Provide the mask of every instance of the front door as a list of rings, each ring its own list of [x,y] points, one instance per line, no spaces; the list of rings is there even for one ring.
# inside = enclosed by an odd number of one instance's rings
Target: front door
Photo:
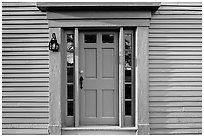
[[[118,125],[118,33],[113,31],[91,31],[87,32],[83,31],[79,33],[79,45],[80,49],[79,60],[80,64],[79,68],[80,74],[79,73],[80,105],[80,125]]]

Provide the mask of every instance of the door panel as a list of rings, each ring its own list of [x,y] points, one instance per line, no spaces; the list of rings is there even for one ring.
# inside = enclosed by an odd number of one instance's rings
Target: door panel
[[[114,78],[114,49],[108,49],[102,48],[102,78]]]
[[[97,78],[97,49],[88,48],[84,49],[85,54],[84,52],[85,58],[84,57],[85,61],[85,65],[84,63],[85,67],[85,71],[84,69],[85,73],[85,78]]]
[[[79,70],[85,72],[81,74],[80,73],[79,77],[83,76],[83,87],[80,91],[80,125],[118,125],[118,33],[116,32],[95,31],[93,32],[80,32],[79,41],[80,53],[79,58],[80,56],[80,66]]]
[[[85,90],[84,95],[85,93],[85,97],[84,101],[85,100],[84,104],[84,108],[86,108],[85,111],[85,117],[97,117],[97,111],[96,113],[97,105],[97,90]]]
[[[114,117],[114,99],[115,101],[114,96],[114,90],[110,90],[106,89],[107,90],[102,90],[102,106],[103,108],[102,113],[102,117]]]

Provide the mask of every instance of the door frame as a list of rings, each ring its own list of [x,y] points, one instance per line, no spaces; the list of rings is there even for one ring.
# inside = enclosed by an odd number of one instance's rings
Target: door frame
[[[112,28],[111,27],[107,29],[107,28],[100,28],[101,31],[105,31],[108,32],[110,30],[110,31],[117,31],[119,35],[118,35],[119,39],[118,39],[118,104],[120,105],[118,107],[119,107],[118,112],[119,112],[118,117],[119,118],[119,127],[124,127],[125,124],[125,114],[124,115],[125,107],[124,106],[126,105],[124,104],[124,89],[125,89],[125,82],[124,80],[125,79],[125,76],[124,76],[124,35],[125,35],[125,32],[130,32],[128,30],[134,30],[137,31],[137,29],[136,28],[129,28],[129,29],[125,28],[125,31],[123,27],[119,27],[119,28]],[[65,36],[67,33],[66,32],[69,32],[70,33],[71,31],[70,30],[72,30],[73,33],[74,35],[74,42],[75,42],[75,55],[74,55],[74,60],[75,60],[74,67],[74,76],[76,77],[74,79],[76,80],[74,82],[75,87],[74,106],[75,106],[74,108],[75,115],[74,115],[74,118],[71,118],[72,119],[71,122],[65,122],[65,123],[72,123],[72,120],[74,124],[72,126],[79,127],[80,125],[80,115],[79,115],[80,110],[80,102],[79,101],[80,99],[79,95],[80,89],[79,89],[79,67],[81,66],[79,65],[79,31],[88,31],[89,30],[89,28],[73,28],[71,29],[64,29],[62,31]],[[137,128],[137,115],[139,115],[136,112],[137,112],[136,100],[137,101],[137,93],[135,93],[134,107],[135,106],[134,110],[135,110],[135,116],[134,120],[135,126]],[[64,62],[64,64],[66,64],[66,61],[64,57],[66,56],[65,54],[66,54],[64,51],[66,51],[66,46],[63,46],[62,53],[65,53],[61,58],[65,60],[61,62]],[[66,119],[64,120],[63,117],[66,117],[66,115],[62,117],[62,121],[66,121]],[[132,40],[135,41],[133,46],[136,46],[136,40]],[[62,69],[67,67],[66,66],[63,66],[63,63],[62,63]],[[134,85],[136,84],[137,81],[137,77],[136,77]],[[63,94],[64,91],[66,91],[66,88],[62,90],[62,94]],[[90,28],[91,31],[97,28]],[[65,41],[62,42],[63,45],[67,45],[65,44]],[[137,92],[137,88],[133,86],[135,88],[135,92]],[[137,76],[137,74],[134,72],[134,74],[132,75]],[[64,110],[62,109],[62,115],[65,113],[63,112]],[[63,81],[66,81],[66,78],[64,80],[62,80],[62,82],[61,83],[63,83]],[[63,36],[63,39],[65,39],[67,37]],[[64,104],[63,99],[62,99],[62,104]],[[134,55],[136,59],[137,54]],[[136,48],[133,48],[133,50],[136,50]],[[67,73],[65,71],[63,75]],[[64,95],[62,95],[62,98],[64,97]],[[138,68],[135,66],[136,68],[135,69]],[[65,126],[66,124],[63,124]],[[133,39],[135,38],[133,37]],[[68,119],[70,119],[69,117]],[[66,70],[63,70],[66,71]],[[63,79],[63,76],[62,79]],[[97,30],[98,31],[98,29]],[[136,35],[136,33],[135,34]],[[70,124],[69,125],[70,126]]]
[[[122,48],[123,45],[120,43],[123,43],[123,28],[102,28],[98,29],[91,27],[93,28],[74,28],[75,44],[75,57],[74,55],[75,61],[75,82],[75,117],[74,124],[75,122],[75,127],[79,127],[80,125],[80,113],[79,115],[80,109],[80,103],[79,101],[80,97],[79,91],[80,93],[79,84],[79,79],[78,81],[79,75],[79,65],[80,59],[79,55],[80,51],[79,44],[79,31],[82,31],[87,30],[85,31],[92,30],[97,30],[107,31],[108,33],[109,29],[111,31],[118,31],[118,60],[118,75],[119,75],[117,80],[118,84],[118,117],[119,127],[122,127],[123,123],[122,122],[123,112],[121,107],[123,106],[122,103],[122,92],[124,87],[119,85],[124,85],[120,83],[119,79],[124,77],[120,75],[125,73],[123,71],[123,66],[119,66],[123,64],[120,63],[121,61],[119,60],[123,58],[124,57],[120,57],[119,52],[120,54],[119,50],[123,52],[124,51],[119,48]],[[123,54],[122,52],[121,56]]]
[[[99,28],[102,30],[108,31],[109,30],[118,30],[119,34],[118,45],[118,73],[119,71],[118,76],[118,104],[119,110],[118,108],[119,115],[118,113],[119,123],[118,127],[124,127],[124,122],[125,118],[124,113],[125,110],[124,105],[125,107],[124,100],[124,92],[123,92],[125,88],[124,79],[125,79],[124,72],[124,30],[125,32],[124,27],[121,27],[117,28],[107,28],[109,29],[103,28],[105,29]],[[79,114],[80,110],[80,105],[79,98],[80,100],[79,93],[80,92],[79,85],[79,52],[79,31],[89,30],[90,29],[88,28],[74,28],[75,44],[75,54],[74,58],[75,62],[75,86],[75,109],[74,127],[79,127],[80,125],[80,116]],[[138,128],[137,126],[138,124],[138,93],[137,95],[138,90],[137,86],[134,86],[135,89],[135,98],[134,102],[135,110],[135,118],[134,124],[135,122],[135,127]],[[134,36],[135,42],[134,44],[136,48],[134,48],[135,50],[135,59],[139,58],[138,57],[137,50],[138,52],[136,41],[137,43],[138,38],[136,38],[138,35],[138,28],[135,28],[135,38]],[[137,65],[137,61],[135,61],[135,67],[134,76],[137,76],[138,76],[138,73],[137,69],[138,69]],[[136,85],[138,82],[138,78],[136,77],[134,85]],[[94,28],[89,28],[92,30],[96,29]],[[134,30],[134,29],[130,29],[133,30]]]
[[[135,72],[136,80],[134,84],[136,84],[135,89],[135,129],[138,129],[138,134],[144,134],[149,133],[149,111],[148,106],[149,108],[148,101],[148,30],[148,26],[143,27],[139,26],[134,29],[135,31],[135,56],[136,60],[135,67]],[[63,82],[64,77],[63,68],[63,62],[65,62],[64,57],[65,53],[65,49],[63,37],[65,30],[62,28],[49,28],[50,35],[50,39],[52,33],[56,33],[57,39],[60,45],[60,52],[55,52],[49,51],[50,69],[50,84],[49,88],[50,94],[50,100],[49,104],[50,108],[50,114],[49,131],[53,133],[50,134],[61,134],[61,131],[65,125],[61,125],[64,118],[62,116],[62,107],[61,105],[63,102],[61,93],[65,91],[63,88],[64,87]],[[124,54],[123,45],[124,27],[119,27],[119,69],[119,127],[122,128],[124,124],[123,114],[124,110],[124,102],[120,100],[124,98],[123,92],[124,88]],[[78,108],[78,109],[74,109],[75,115],[75,121],[74,119],[75,128],[79,127],[79,87],[79,83],[78,79],[75,79],[75,108]],[[75,46],[75,57],[74,55],[75,60],[79,60],[79,29],[81,28],[75,27],[73,31],[74,32]],[[78,71],[79,73],[79,62],[75,62],[75,77],[79,76]],[[62,102],[59,104],[59,100]]]
[[[61,99],[63,95],[64,89],[64,74],[63,70],[64,54],[63,38],[64,32],[64,28],[69,28],[73,30],[78,35],[78,28],[87,28],[85,27],[94,28],[99,28],[103,27],[108,28],[120,28],[120,32],[122,35],[123,28],[128,27],[134,28],[135,34],[135,57],[137,58],[135,68],[136,82],[135,80],[136,88],[136,97],[135,104],[137,109],[135,109],[135,126],[138,134],[149,134],[150,129],[149,124],[149,108],[148,67],[148,36],[151,17],[151,12],[155,11],[159,8],[160,4],[159,2],[147,3],[138,3],[136,2],[132,4],[126,3],[119,3],[113,4],[108,6],[107,3],[77,3],[73,6],[72,4],[68,3],[59,4],[46,2],[40,2],[42,3],[37,3],[37,7],[42,11],[47,13],[48,24],[49,30],[49,41],[52,37],[52,33],[55,33],[58,42],[60,46],[59,52],[55,52],[49,51],[49,123],[48,130],[49,134],[62,134],[62,131],[67,129],[63,124],[62,104]],[[104,14],[104,17],[99,20],[95,20],[95,18],[100,16],[93,17],[86,12],[90,5],[95,8],[99,7],[101,11],[107,12],[105,9],[112,7],[121,11],[124,14],[117,14],[117,18],[113,20],[112,15]],[[73,15],[71,15],[76,13],[71,10],[81,9],[81,4],[84,6],[81,13],[88,16],[85,18]],[[77,41],[78,37],[75,34],[75,45],[78,45]],[[131,14],[129,14],[124,11],[131,10]],[[68,9],[72,11],[70,17],[70,12],[67,11]],[[78,114],[77,110],[75,110],[75,114]],[[63,9],[63,14],[61,10],[58,9]],[[122,51],[118,53],[121,55]],[[131,19],[127,18],[131,16]],[[119,115],[121,121],[121,115]],[[74,127],[75,130],[78,127]],[[104,7],[100,5],[105,5]],[[73,17],[75,18],[73,21]]]

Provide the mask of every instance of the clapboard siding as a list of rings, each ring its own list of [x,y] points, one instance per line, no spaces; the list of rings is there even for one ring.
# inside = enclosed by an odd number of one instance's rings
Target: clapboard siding
[[[202,124],[202,92],[201,94],[202,86],[202,28],[202,3],[175,3],[169,2],[167,3],[161,3],[161,7],[152,15],[151,23],[149,33],[149,99],[150,121],[150,134],[201,134]]]
[[[47,46],[48,40],[48,22],[46,19],[46,14],[39,11],[40,10],[36,7],[36,3],[32,3],[2,3],[2,118],[2,134],[48,134],[48,116],[49,108],[48,108],[49,98],[48,85],[49,87],[48,54],[48,50]]]
[[[153,13],[149,33],[149,100],[150,122],[150,134],[201,134],[202,124],[202,94],[201,90],[202,82],[202,58],[202,8],[201,3],[193,3],[189,2],[181,3],[177,2],[175,3],[170,2],[166,3],[161,3],[161,7],[157,11]],[[46,13],[40,12],[35,3],[20,3],[16,2],[8,3],[3,2],[2,5],[2,118],[2,134],[48,134],[48,130],[49,94],[48,90],[49,82],[49,73],[48,50],[47,46],[48,40],[48,23]],[[130,18],[134,15],[130,14]],[[138,14],[134,16],[140,17]]]

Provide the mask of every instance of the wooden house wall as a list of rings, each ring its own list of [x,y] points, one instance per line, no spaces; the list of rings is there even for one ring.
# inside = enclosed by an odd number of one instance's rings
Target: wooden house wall
[[[201,3],[171,3],[161,3],[161,7],[153,14],[149,32],[149,100],[150,122],[150,134],[197,134],[201,133],[202,121],[201,114],[202,108],[202,81],[201,83],[202,75],[201,71],[202,63],[201,65],[202,51],[201,53],[202,45],[202,8]]]
[[[201,3],[161,3],[161,7],[153,14],[149,31],[149,100],[150,122],[150,134],[197,134],[201,133],[202,116],[201,109],[202,96],[201,89],[201,70],[202,24],[201,14],[202,10]],[[35,3],[2,3],[2,87],[2,129],[3,134],[48,134],[48,114],[49,110],[48,106],[49,98],[48,86],[49,82],[48,59],[48,23],[45,13],[39,11]]]
[[[2,130],[2,134],[47,134],[48,120],[48,94],[49,96],[48,87],[49,76],[48,71],[48,47],[47,49],[48,41],[48,22],[46,19],[46,14],[38,10],[35,3],[2,3],[2,72]]]

